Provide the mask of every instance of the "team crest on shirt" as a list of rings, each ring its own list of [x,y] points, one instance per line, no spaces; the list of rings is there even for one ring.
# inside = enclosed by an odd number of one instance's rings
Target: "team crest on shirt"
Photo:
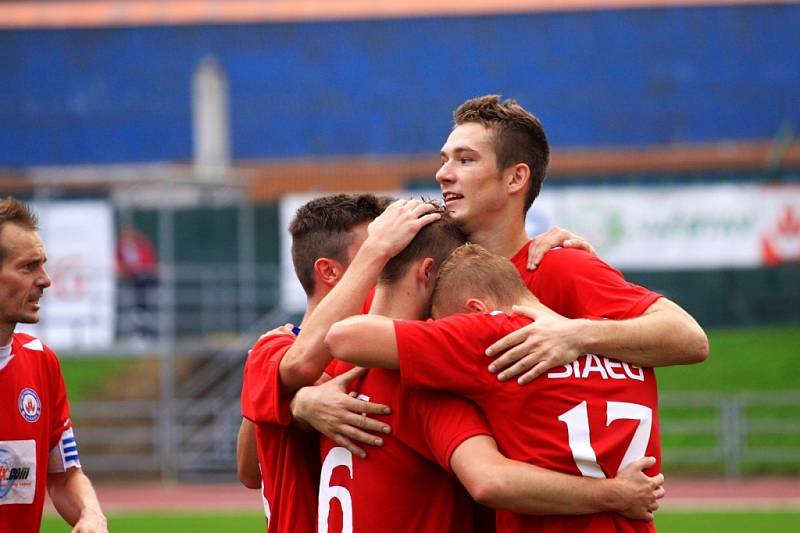
[[[33,423],[37,421],[41,414],[41,402],[38,396],[34,390],[30,388],[25,388],[20,393],[18,400],[18,405],[19,411],[23,418],[28,422]]]

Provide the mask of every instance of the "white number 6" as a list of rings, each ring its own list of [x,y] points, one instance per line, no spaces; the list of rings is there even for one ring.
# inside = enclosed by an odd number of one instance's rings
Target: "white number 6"
[[[347,467],[351,480],[353,476],[352,453],[342,447],[334,447],[327,455],[322,465],[318,502],[318,533],[328,533],[328,521],[331,499],[338,499],[342,509],[342,533],[353,533],[353,518],[352,499],[350,494],[346,488],[338,485],[330,486],[333,471],[338,465]]]

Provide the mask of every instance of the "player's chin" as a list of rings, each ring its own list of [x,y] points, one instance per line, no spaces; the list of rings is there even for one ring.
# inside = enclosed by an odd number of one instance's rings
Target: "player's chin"
[[[464,216],[466,210],[464,208],[459,202],[450,202],[445,205],[446,209],[452,220],[456,222],[460,222]]]
[[[20,314],[16,321],[17,323],[33,324],[38,323],[40,319],[40,315],[38,310],[36,311],[27,311]]]

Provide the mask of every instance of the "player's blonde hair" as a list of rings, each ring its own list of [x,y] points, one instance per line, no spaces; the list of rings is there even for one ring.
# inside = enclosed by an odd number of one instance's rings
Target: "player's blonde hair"
[[[432,295],[431,314],[436,318],[467,311],[465,304],[469,298],[477,298],[491,301],[496,307],[509,307],[530,293],[513,264],[507,259],[492,253],[477,244],[467,243],[454,250],[439,269],[436,286]]]

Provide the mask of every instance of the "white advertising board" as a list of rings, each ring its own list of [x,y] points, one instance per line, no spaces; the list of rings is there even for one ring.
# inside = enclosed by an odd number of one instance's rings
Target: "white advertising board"
[[[98,200],[60,201],[36,203],[32,205],[39,217],[41,236],[44,242],[48,258],[46,268],[52,280],[51,288],[46,289],[41,303],[40,322],[35,325],[18,325],[17,329],[36,335],[56,350],[95,349],[111,346],[114,338],[115,320],[115,268],[113,218],[111,204]]]
[[[755,184],[705,184],[689,185],[594,187],[545,187],[528,214],[525,227],[530,235],[535,235],[554,225],[566,228],[586,238],[597,250],[602,259],[616,268],[638,270],[745,268],[800,261],[800,184],[767,185]],[[287,196],[281,203],[281,219],[284,229],[281,248],[283,304],[293,311],[303,311],[305,296],[295,276],[291,261],[288,223],[299,206],[318,195]],[[439,198],[439,190],[413,192],[413,197]]]
[[[644,270],[707,269],[746,267],[750,268],[800,259],[797,227],[800,216],[800,185],[770,186],[747,184],[721,184],[716,185],[591,188],[564,188],[545,191],[528,217],[529,230],[534,234],[552,225],[564,227],[587,238],[606,262],[618,268]]]

